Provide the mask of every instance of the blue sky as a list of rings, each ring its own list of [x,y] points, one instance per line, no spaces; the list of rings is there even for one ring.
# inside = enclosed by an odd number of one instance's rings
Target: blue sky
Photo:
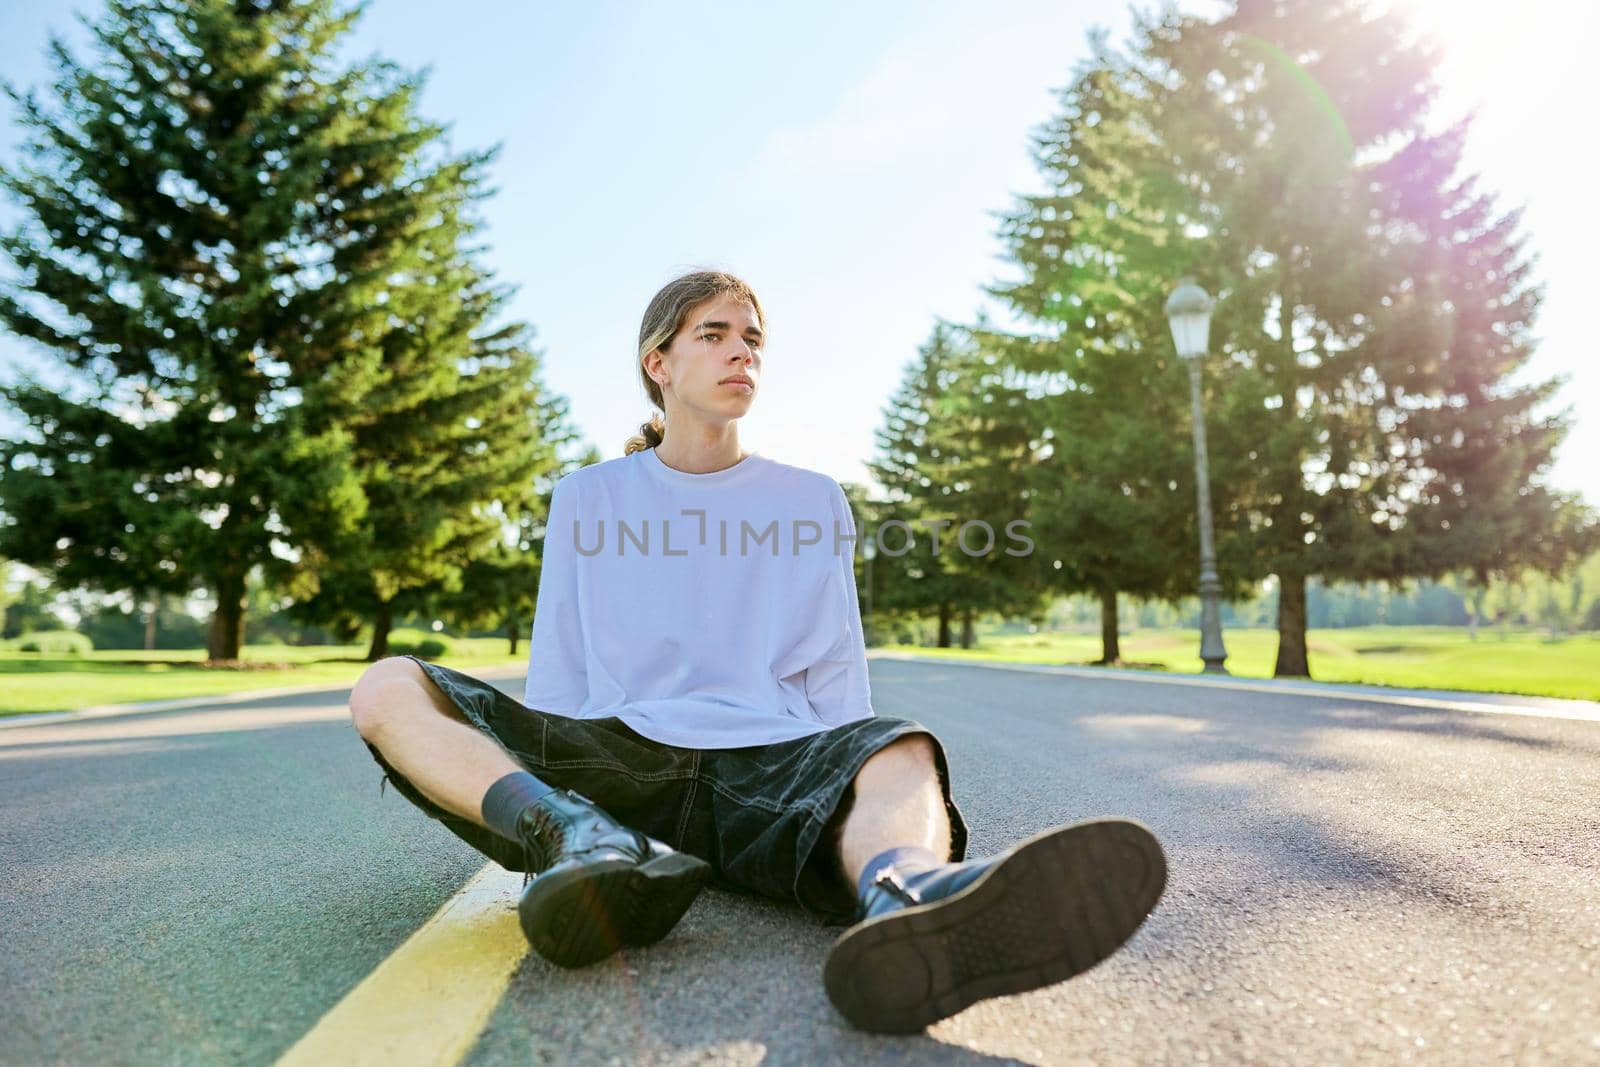
[[[515,4],[478,1],[375,0],[348,47],[353,55],[381,54],[407,68],[432,67],[421,111],[449,125],[456,150],[505,144],[491,177],[499,193],[483,205],[490,263],[502,280],[521,286],[510,313],[534,325],[549,386],[568,397],[580,429],[610,459],[650,411],[633,366],[639,317],[652,292],[680,271],[701,265],[730,269],[753,283],[767,308],[770,340],[762,393],[740,431],[744,444],[775,458],[861,482],[884,404],[937,317],[969,322],[980,308],[1009,321],[979,288],[1007,276],[993,214],[1040,185],[1027,153],[1030,132],[1055,111],[1054,89],[1068,81],[1091,25],[1107,25],[1121,39],[1127,7],[1112,0],[773,5],[692,3]],[[1569,124],[1572,73],[1587,66],[1585,18],[1552,0],[1509,5],[1396,0],[1445,44],[1444,108],[1479,107],[1470,163],[1512,203],[1526,204],[1524,223],[1548,288],[1532,377],[1568,376],[1561,400],[1580,412],[1551,480],[1600,503],[1600,436],[1592,410],[1600,399],[1600,370],[1588,356],[1593,263],[1590,189],[1578,156],[1590,146]],[[38,2],[0,10],[0,70],[20,85],[44,86],[46,37],[52,29],[78,41],[71,11],[95,6]],[[13,159],[16,134],[8,101],[0,100],[0,154]],[[0,337],[0,362],[25,358],[17,342]]]

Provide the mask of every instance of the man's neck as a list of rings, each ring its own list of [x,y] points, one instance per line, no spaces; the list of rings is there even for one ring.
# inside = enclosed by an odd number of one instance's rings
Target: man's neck
[[[714,443],[701,443],[687,442],[673,438],[670,432],[655,450],[659,459],[667,466],[685,473],[698,474],[712,473],[732,467],[749,456],[750,452],[741,448],[736,437]]]

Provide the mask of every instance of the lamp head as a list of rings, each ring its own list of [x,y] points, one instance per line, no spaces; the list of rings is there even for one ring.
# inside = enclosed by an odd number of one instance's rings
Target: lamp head
[[[1207,352],[1210,320],[1215,301],[1207,292],[1190,278],[1183,278],[1164,304],[1178,356],[1187,360],[1201,357]]]

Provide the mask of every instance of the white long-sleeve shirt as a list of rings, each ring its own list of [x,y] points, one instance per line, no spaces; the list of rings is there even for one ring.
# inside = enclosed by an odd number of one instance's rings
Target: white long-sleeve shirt
[[[693,475],[667,466],[651,448],[573,471],[559,481],[553,493],[534,618],[524,704],[542,711],[577,718],[616,716],[636,732],[657,742],[702,749],[760,745],[798,738],[873,714],[853,566],[857,545],[854,521],[842,488],[829,476],[752,454],[724,471]]]

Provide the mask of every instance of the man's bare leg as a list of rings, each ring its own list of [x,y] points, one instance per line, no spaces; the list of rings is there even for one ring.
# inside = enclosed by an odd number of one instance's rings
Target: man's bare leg
[[[350,697],[351,716],[359,732],[393,768],[439,807],[527,844],[533,842],[540,858],[530,861],[535,878],[525,887],[518,908],[522,927],[534,948],[547,959],[562,966],[579,967],[601,960],[624,945],[645,946],[664,938],[691,904],[709,875],[709,865],[651,838],[643,839],[579,795],[537,781],[493,739],[471,725],[414,661],[397,656],[377,662],[362,675]],[[516,798],[525,794],[525,782],[538,787],[539,800],[524,807]]]
[[[862,890],[859,921],[834,942],[822,973],[828,998],[850,1023],[871,1032],[913,1032],[985,998],[1022,992],[1065,980],[1099,963],[1132,936],[1161,897],[1167,876],[1160,842],[1143,825],[1128,819],[1098,819],[1055,827],[1032,836],[993,857],[949,863],[949,828],[931,742],[924,735],[911,735],[883,748],[864,764],[853,783],[854,802],[840,833],[840,865],[856,890],[870,865],[877,880]]]
[[[422,793],[445,810],[484,826],[481,805],[488,788],[506,775],[523,770],[499,744],[469,723],[414,662],[401,656],[378,661],[360,677],[350,697],[351,716],[358,733],[381,752],[385,759]]]
[[[885,746],[864,762],[853,782],[854,799],[841,830],[839,844],[841,867],[853,892],[868,861],[886,850],[906,845],[928,849],[942,863],[950,856],[950,825],[938,777],[933,745],[926,735],[913,733]]]

